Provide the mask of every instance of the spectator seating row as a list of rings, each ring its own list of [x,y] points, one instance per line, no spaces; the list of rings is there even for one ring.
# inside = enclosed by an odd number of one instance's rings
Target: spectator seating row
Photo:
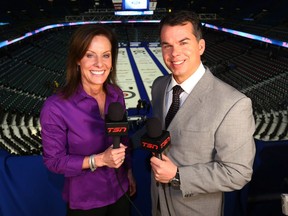
[[[250,97],[253,103],[254,115],[257,125],[255,133],[255,138],[266,140],[275,140],[288,139],[287,130],[287,120],[288,92],[287,88],[288,84],[288,62],[287,55],[270,55],[270,47],[264,46],[254,41],[248,40],[207,29],[204,33],[206,44],[206,49],[203,58],[203,62],[208,65],[214,74],[221,79],[230,84]],[[20,137],[25,142],[29,142],[30,139],[36,142],[41,143],[40,135],[35,135],[35,131],[40,131],[40,127],[38,121],[41,107],[44,101],[55,89],[55,83],[60,86],[64,84],[65,68],[65,63],[68,39],[73,31],[72,27],[52,31],[37,37],[27,43],[24,43],[16,49],[8,49],[5,55],[0,56],[0,84],[1,126],[6,125],[1,142],[6,142],[8,136],[14,143],[23,143],[16,137]],[[136,41],[138,39],[147,40],[142,37],[143,31],[149,31],[151,26],[133,31],[139,35],[133,36]],[[119,25],[114,31],[118,32],[125,36],[132,38],[127,31],[131,26],[123,26],[122,31]],[[19,128],[26,129],[27,133],[22,133]],[[29,132],[32,127],[34,132]]]
[[[209,32],[205,34],[206,40],[206,50],[204,56],[204,60],[209,63],[210,68],[215,75],[244,93],[252,99],[255,118],[259,128],[255,131],[255,137],[265,140],[278,140],[287,139],[287,116],[288,100],[288,50],[282,50],[284,55],[271,54],[271,49],[265,45],[254,43],[246,39],[239,39],[233,36],[224,35],[218,32]],[[262,116],[263,112],[272,114],[265,120]],[[273,112],[281,113],[274,116]]]

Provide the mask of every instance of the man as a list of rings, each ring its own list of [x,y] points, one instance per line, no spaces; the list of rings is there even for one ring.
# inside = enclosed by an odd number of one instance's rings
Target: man
[[[152,86],[152,104],[154,116],[160,119],[164,128],[168,130],[171,136],[171,143],[167,150],[162,154],[162,161],[156,157],[151,157],[152,177],[151,187],[152,199],[152,215],[170,216],[199,216],[203,215],[212,216],[222,215],[224,202],[223,192],[239,190],[251,180],[253,163],[255,154],[255,146],[253,136],[255,126],[250,99],[232,87],[213,76],[209,69],[202,64],[201,57],[205,49],[205,42],[202,36],[201,25],[196,14],[190,11],[180,11],[168,14],[160,23],[160,34],[163,58],[166,65],[173,74],[159,77],[155,80]],[[165,119],[172,101],[172,88],[176,85],[180,85],[184,91],[180,95],[180,108],[169,125],[165,128]]]

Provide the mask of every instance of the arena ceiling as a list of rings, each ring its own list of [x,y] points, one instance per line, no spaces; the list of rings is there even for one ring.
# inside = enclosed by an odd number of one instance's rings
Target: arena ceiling
[[[157,8],[168,8],[173,10],[186,9],[188,8],[199,13],[216,13],[225,18],[228,17],[239,16],[243,18],[246,18],[258,16],[268,13],[274,15],[278,18],[282,18],[283,20],[287,19],[288,14],[286,10],[287,6],[287,0],[276,0],[278,1],[268,0],[264,1],[260,0],[157,0]],[[15,15],[19,16],[24,15],[28,15],[32,18],[43,17],[43,16],[50,17],[63,17],[67,15],[77,15],[83,13],[89,9],[94,7],[95,1],[99,2],[98,8],[109,8],[113,9],[113,5],[112,0],[6,0],[1,2],[0,11],[0,19]]]

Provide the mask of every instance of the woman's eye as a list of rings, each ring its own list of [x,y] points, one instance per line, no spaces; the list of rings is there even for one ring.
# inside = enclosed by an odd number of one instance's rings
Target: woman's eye
[[[95,56],[92,54],[88,54],[90,53],[86,54],[86,57],[89,58],[93,58]]]

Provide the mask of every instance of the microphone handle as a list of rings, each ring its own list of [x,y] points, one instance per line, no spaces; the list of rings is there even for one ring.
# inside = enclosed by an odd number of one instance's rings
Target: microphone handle
[[[160,153],[156,153],[155,155],[158,159],[162,160],[162,154]]]
[[[120,148],[120,136],[113,136],[113,149]]]

